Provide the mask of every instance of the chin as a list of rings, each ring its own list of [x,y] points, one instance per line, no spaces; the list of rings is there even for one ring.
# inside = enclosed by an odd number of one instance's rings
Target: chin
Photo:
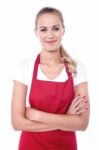
[[[55,52],[59,50],[59,47],[52,47],[54,48],[50,47],[45,47],[45,50],[49,52]]]

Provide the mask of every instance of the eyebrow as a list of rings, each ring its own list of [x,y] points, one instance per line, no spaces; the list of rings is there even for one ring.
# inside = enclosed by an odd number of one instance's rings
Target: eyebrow
[[[51,27],[57,27],[55,26],[59,27],[62,25],[54,25]],[[42,26],[39,28],[48,28],[46,26]]]

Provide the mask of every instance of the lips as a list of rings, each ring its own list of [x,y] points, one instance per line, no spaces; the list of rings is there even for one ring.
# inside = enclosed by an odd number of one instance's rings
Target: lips
[[[57,40],[52,40],[48,41],[45,41],[46,43],[51,44],[55,43]]]

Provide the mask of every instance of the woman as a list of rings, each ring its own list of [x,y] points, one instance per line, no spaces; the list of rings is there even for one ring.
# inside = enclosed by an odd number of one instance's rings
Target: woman
[[[58,9],[47,7],[41,9],[38,13],[36,17],[35,26],[35,34],[40,40],[42,46],[42,50],[33,63],[33,60],[28,60],[23,63],[19,65],[19,71],[14,78],[14,83],[12,99],[12,124],[15,130],[23,130],[20,139],[19,146],[19,150],[77,150],[77,145],[75,131],[83,131],[87,128],[89,119],[89,108],[88,85],[86,75],[83,65],[79,62],[75,62],[67,53],[64,49],[62,45],[62,38],[65,32],[65,28],[63,18],[61,13]],[[30,107],[26,107],[26,99],[27,91],[30,91],[29,96]],[[29,88],[30,84],[31,80],[31,88]]]

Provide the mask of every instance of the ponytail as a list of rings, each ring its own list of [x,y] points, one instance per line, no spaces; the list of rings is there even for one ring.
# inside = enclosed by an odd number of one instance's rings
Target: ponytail
[[[76,70],[77,64],[77,63],[66,51],[66,49],[65,51],[62,45],[60,48],[60,49],[63,61],[66,61],[68,65],[69,71],[71,73],[74,75],[78,74],[77,73],[77,68]]]

